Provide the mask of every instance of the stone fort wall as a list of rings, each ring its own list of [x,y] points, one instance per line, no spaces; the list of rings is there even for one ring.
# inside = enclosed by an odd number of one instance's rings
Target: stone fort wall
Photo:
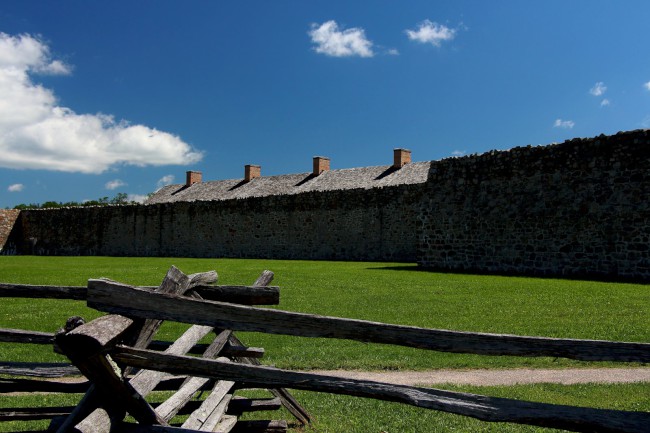
[[[495,151],[482,155],[448,160],[432,167],[421,207],[421,231],[418,260],[422,266],[456,271],[469,270],[522,274],[650,279],[650,148],[649,131],[633,131],[610,136],[602,136],[591,139],[575,139],[559,144],[542,147],[524,147],[502,152]]]
[[[21,212],[22,236],[22,253],[49,255],[169,256],[198,257],[251,257],[260,258],[394,261],[415,262],[417,247],[416,211],[421,195],[421,188],[408,185],[372,190],[351,190],[218,201],[188,202],[134,206],[30,210]]]
[[[632,131],[609,136],[573,140],[548,146],[518,148],[432,162],[427,183],[377,189],[325,192],[220,201],[150,205],[22,211],[8,240],[18,253],[38,254],[279,258],[418,262],[421,266],[440,270],[650,280],[650,140],[648,131]]]

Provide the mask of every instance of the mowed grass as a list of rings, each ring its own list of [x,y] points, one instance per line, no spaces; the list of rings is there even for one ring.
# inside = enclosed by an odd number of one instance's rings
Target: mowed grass
[[[296,432],[333,433],[345,432],[352,433],[419,433],[480,432],[503,433],[546,433],[557,432],[561,430],[506,423],[490,423],[456,415],[394,403],[347,396],[294,391],[297,399],[315,414],[314,422],[309,428],[292,430]],[[505,387],[493,387],[443,386],[438,388],[454,391],[540,402],[632,411],[650,411],[650,398],[647,385],[641,384],[609,385],[597,385],[593,384],[566,386],[551,384]],[[290,420],[290,414],[284,418]]]
[[[282,289],[279,309],[424,327],[468,331],[570,338],[650,342],[650,285],[567,280],[436,273],[421,271],[414,265],[389,263],[217,259],[0,256],[0,281],[26,284],[85,285],[89,278],[106,277],[134,285],[158,285],[172,264],[187,273],[215,270],[219,273],[219,284],[251,284],[263,269],[273,270],[276,276],[273,283]],[[442,353],[393,346],[369,344],[340,340],[303,338],[242,332],[239,337],[248,345],[266,348],[265,363],[292,369],[396,369],[562,367],[595,365],[576,361],[548,358],[495,357]],[[91,319],[103,313],[86,308],[84,302],[6,298],[1,300],[0,327],[29,329],[53,332],[63,325],[67,317],[77,315]],[[0,346],[4,359],[20,360],[30,355],[42,361],[61,359],[49,351],[24,345],[6,344]],[[175,338],[184,325],[169,325],[163,328],[162,337]]]
[[[26,284],[85,285],[88,278],[106,277],[134,285],[158,285],[172,264],[187,273],[217,270],[220,284],[251,284],[264,268],[276,273],[273,284],[282,287],[280,309],[434,328],[527,335],[648,342],[650,338],[650,287],[646,285],[434,273],[419,271],[416,266],[396,263],[370,263],[167,258],[41,257],[0,257],[0,281]],[[548,358],[493,357],[441,353],[398,347],[335,340],[241,333],[239,337],[248,344],[266,348],[264,363],[293,369],[404,369],[553,367],[610,366],[610,363],[590,363]],[[510,424],[486,423],[463,417],[398,404],[353,397],[293,391],[298,400],[314,415],[313,425],[294,432],[514,432],[550,432],[555,430]],[[508,387],[473,387],[443,386],[444,389],[541,402],[637,411],[650,411],[650,384],[597,385],[593,384],[568,386],[540,384]],[[71,314],[91,319],[103,314],[87,308],[83,302],[3,298],[0,310],[0,326],[55,332]],[[46,347],[0,343],[0,358],[4,360],[41,361],[64,360]],[[0,396],[0,407],[75,405],[81,395]],[[0,432],[44,428],[47,421],[29,423],[0,423]],[[174,339],[186,326],[169,324],[162,329],[163,338]],[[293,419],[287,412],[249,415],[253,418]]]
[[[313,416],[312,423],[306,427],[299,427],[287,410],[246,414],[241,419],[286,419],[293,427],[290,432],[319,433],[381,433],[417,433],[426,432],[437,433],[460,432],[549,433],[560,430],[505,423],[488,423],[465,417],[401,404],[348,396],[300,391],[291,391],[297,399]],[[631,411],[650,411],[650,395],[647,384],[627,384],[605,385],[588,384],[567,386],[552,384],[538,384],[507,387],[476,387],[447,385],[438,387],[440,389],[532,401]],[[74,406],[82,395],[45,395],[37,395],[4,397],[0,394],[0,407]],[[45,429],[48,421],[0,422],[0,432]],[[270,393],[262,391],[242,391],[239,395],[254,397],[269,397]],[[164,397],[159,397],[153,401],[162,401]]]

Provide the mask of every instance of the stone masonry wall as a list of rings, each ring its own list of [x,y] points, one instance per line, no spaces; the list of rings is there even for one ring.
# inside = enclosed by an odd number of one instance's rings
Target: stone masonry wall
[[[549,146],[516,148],[432,163],[427,183],[366,190],[349,190],[207,202],[193,202],[140,206],[123,206],[22,211],[8,239],[18,253],[29,254],[279,258],[418,262],[422,267],[440,270],[606,278],[630,278],[650,282],[650,131],[634,131],[587,139],[577,139]]]
[[[522,274],[650,279],[650,143],[648,131],[635,131],[590,139],[575,139],[561,144],[542,147],[527,147],[450,160],[432,166],[420,215],[421,227],[418,263],[425,267],[441,269]]]
[[[28,241],[23,244],[22,252],[47,255],[88,255],[282,258],[287,259],[378,260],[416,261],[417,239],[415,210],[419,207],[421,188],[414,186],[399,186],[373,190],[340,191],[222,201],[193,202],[140,206],[124,206],[23,211],[22,216],[23,238],[35,240],[31,246]]]

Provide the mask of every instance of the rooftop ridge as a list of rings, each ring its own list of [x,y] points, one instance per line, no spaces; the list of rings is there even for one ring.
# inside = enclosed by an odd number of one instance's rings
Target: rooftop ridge
[[[261,176],[248,180],[240,178],[205,181],[188,186],[184,184],[173,184],[165,186],[154,193],[144,204],[152,204],[191,201],[219,201],[223,200],[280,195],[292,195],[315,191],[319,192],[379,188],[390,186],[425,183],[427,181],[431,160],[407,164],[400,168],[388,164],[384,165],[327,170],[317,175],[312,172],[307,172]]]
[[[383,165],[369,166],[333,169],[327,170],[331,173],[351,171],[367,169],[381,169],[379,168],[387,169],[393,166],[392,164],[385,164]],[[268,175],[262,175],[257,178],[269,179],[278,178],[299,176],[303,176],[307,177],[313,173],[310,171],[305,171],[305,172]],[[241,177],[237,178],[219,179],[201,181],[203,183],[225,182],[230,181],[241,181],[245,177]],[[424,165],[429,165],[434,162],[438,162],[435,159],[430,161],[424,161],[414,162],[410,164],[411,166]],[[181,183],[175,183],[173,184],[166,185],[166,187],[173,186],[181,186],[185,184]]]

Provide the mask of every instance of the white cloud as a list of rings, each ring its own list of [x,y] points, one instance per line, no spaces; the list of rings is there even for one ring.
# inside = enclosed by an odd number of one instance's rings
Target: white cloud
[[[386,52],[386,54],[391,55],[398,55],[400,54],[398,50],[393,48],[394,49],[388,49]]]
[[[119,179],[115,179],[115,180],[110,181],[105,184],[105,188],[109,190],[114,190],[123,186],[124,186],[128,185],[126,183]]]
[[[125,121],[115,121],[113,116],[101,114],[77,114],[72,109],[59,106],[53,92],[33,82],[30,73],[69,74],[72,69],[62,61],[50,59],[49,48],[41,40],[29,35],[12,36],[0,32],[0,155],[0,167],[24,169],[42,169],[68,172],[101,173],[114,166],[121,164],[143,166],[151,165],[192,164],[202,159],[202,153],[194,150],[177,136],[141,125],[131,125]]]
[[[337,24],[333,19],[322,24],[312,24],[309,34],[313,43],[316,44],[315,51],[329,56],[338,57],[360,56],[361,57],[371,57],[375,54],[372,49],[372,42],[366,38],[364,29],[360,28],[352,28],[340,31]]]
[[[127,197],[127,201],[131,202],[144,203],[144,201],[148,198],[147,195],[133,194],[128,194]]]
[[[600,96],[604,94],[606,92],[607,88],[604,84],[603,82],[597,82],[589,91],[590,94],[594,96]]]
[[[157,184],[157,188],[159,189],[167,185],[169,185],[173,183],[175,179],[174,175],[169,174],[169,175],[164,176],[160,179],[158,180]]]
[[[0,69],[14,68],[18,71],[28,71],[32,72],[56,75],[68,75],[71,71],[71,67],[59,60],[52,60],[50,54],[49,47],[38,38],[27,35],[21,35],[16,37],[0,32]]]
[[[645,89],[650,91],[650,81],[645,83],[644,82],[643,86]]]
[[[8,192],[20,192],[24,190],[25,186],[23,184],[17,183],[19,184],[14,184],[10,185],[7,189]]]
[[[600,106],[606,106],[610,105],[610,100],[605,98],[601,101]]]
[[[554,123],[553,127],[558,128],[567,129],[571,129],[575,126],[575,122],[571,120],[563,120],[558,118]]]
[[[450,154],[455,157],[460,157],[465,155],[466,153],[466,151],[462,150],[464,151],[459,150],[455,150]]]
[[[409,39],[422,43],[428,43],[440,48],[442,42],[453,40],[457,31],[444,25],[432,22],[428,19],[419,24],[417,30],[405,30],[406,33]]]

